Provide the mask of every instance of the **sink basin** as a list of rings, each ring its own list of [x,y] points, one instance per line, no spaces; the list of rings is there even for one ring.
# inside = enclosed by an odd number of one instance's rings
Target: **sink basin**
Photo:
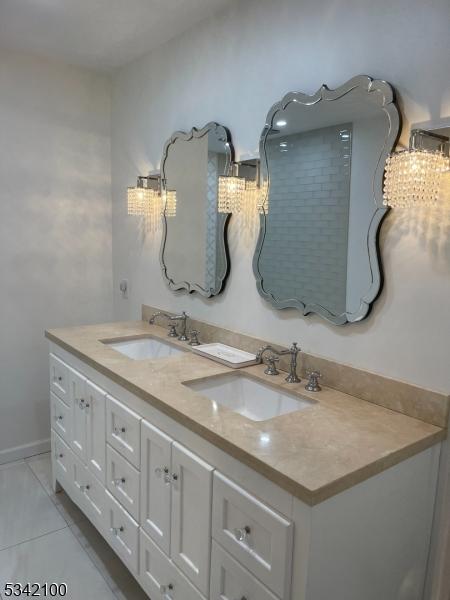
[[[314,404],[314,401],[275,388],[262,382],[256,381],[242,374],[230,373],[202,380],[186,382],[184,385],[197,392],[209,398],[212,402],[226,407],[254,421],[265,421],[281,415],[301,410]]]
[[[116,342],[103,342],[109,347],[134,360],[157,359],[183,354],[184,351],[165,341],[148,337],[149,338],[144,338],[128,340]]]

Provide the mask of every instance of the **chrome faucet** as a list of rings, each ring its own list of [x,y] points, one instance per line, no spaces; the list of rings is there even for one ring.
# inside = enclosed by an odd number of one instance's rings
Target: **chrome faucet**
[[[158,312],[153,314],[149,320],[149,324],[153,325],[158,317],[162,317],[166,318],[169,322],[169,328],[168,336],[171,337],[178,337],[178,334],[176,329],[176,325],[170,323],[172,319],[172,317],[168,314],[160,311]]]
[[[157,317],[164,317],[169,321],[169,337],[177,337],[181,341],[188,341],[189,339],[186,334],[187,322],[188,316],[184,311],[179,315],[172,316],[166,313],[160,311],[152,315],[152,316],[149,320],[149,324],[154,324]],[[181,332],[179,336],[176,329],[176,325],[170,323],[172,321],[179,321],[181,325]]]
[[[276,350],[273,346],[267,345],[261,348],[258,352],[256,356],[259,362],[263,362],[263,356],[265,352],[269,351],[272,353],[268,358],[268,366],[264,373],[270,375],[277,375],[278,372],[275,366],[275,355],[280,356],[290,354],[291,358],[290,363],[290,370],[288,376],[284,379],[289,383],[297,383],[301,381],[297,374],[297,357],[300,350],[296,342],[293,342],[292,346],[288,349],[280,351]]]
[[[188,341],[189,339],[186,334],[188,316],[187,316],[186,312],[183,311],[180,315],[175,315],[177,316],[170,317],[170,320],[175,321],[179,321],[181,326],[181,332],[177,339],[180,341]]]

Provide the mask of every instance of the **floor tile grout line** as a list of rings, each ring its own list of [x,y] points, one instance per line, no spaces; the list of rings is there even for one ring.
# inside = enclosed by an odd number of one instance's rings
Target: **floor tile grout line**
[[[47,532],[45,533],[17,543],[0,549],[0,554],[5,551],[27,543],[35,541],[42,538],[53,534],[64,530],[65,529],[69,528],[69,527],[66,522],[65,526],[52,531]]]
[[[79,539],[72,530],[72,526],[68,526],[69,530],[85,553],[96,570],[100,575],[105,582],[108,587],[115,597],[117,597],[115,590],[109,583],[95,563],[93,559],[87,551]],[[88,524],[94,527],[95,531],[98,531],[89,519]],[[100,533],[99,531],[99,535],[101,535]],[[102,535],[103,540],[104,539]]]
[[[37,475],[31,467],[28,462],[25,461],[25,463],[44,491],[47,497],[51,500],[53,504],[55,504],[54,499],[53,501],[52,495],[49,494],[48,491],[43,484]]]
[[[59,512],[58,505],[59,504],[58,499],[57,492],[53,492],[50,495],[48,491],[37,475],[27,462],[26,464],[29,468],[34,476],[37,480],[42,488],[43,488],[47,496],[58,511],[60,515],[62,516],[60,512]],[[68,524],[66,520],[66,522],[69,527],[69,522]],[[62,491],[64,491],[63,489],[62,487]]]
[[[47,496],[51,501],[53,505],[56,509],[65,522],[67,527],[71,528],[70,527],[78,522],[72,519],[72,523],[69,523],[61,512],[60,508],[61,504],[58,500],[57,492],[54,492],[50,495],[45,487],[31,467],[29,467],[35,477],[38,481],[41,486],[44,490]],[[61,492],[64,492],[71,501],[72,501],[65,491],[64,488],[61,488]],[[84,513],[81,513],[84,519],[85,517]]]

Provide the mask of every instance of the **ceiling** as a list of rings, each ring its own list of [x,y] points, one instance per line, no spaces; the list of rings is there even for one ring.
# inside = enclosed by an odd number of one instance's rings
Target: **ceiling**
[[[123,65],[141,56],[230,4],[234,0],[0,0],[0,47],[57,59],[77,65],[104,70],[110,70]]]

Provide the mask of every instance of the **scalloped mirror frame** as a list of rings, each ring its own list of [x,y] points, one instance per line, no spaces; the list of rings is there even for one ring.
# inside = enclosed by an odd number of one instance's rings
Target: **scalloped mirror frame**
[[[291,92],[285,95],[281,101],[274,104],[269,111],[260,140],[260,155],[267,182],[266,189],[268,195],[270,187],[270,176],[265,148],[266,139],[272,127],[273,120],[277,112],[286,108],[289,104],[294,102],[307,106],[313,106],[319,102],[337,100],[358,87],[369,95],[376,94],[380,107],[386,114],[389,124],[389,130],[381,153],[377,162],[372,181],[372,196],[374,203],[374,210],[367,234],[366,241],[371,277],[370,287],[360,299],[359,308],[354,312],[335,315],[319,304],[306,304],[297,298],[279,299],[271,292],[265,289],[263,276],[258,267],[266,233],[266,214],[260,214],[260,229],[253,261],[253,267],[258,293],[276,309],[297,308],[305,315],[312,313],[318,314],[332,324],[341,325],[363,320],[369,313],[374,302],[381,292],[383,281],[381,258],[379,250],[379,233],[381,224],[389,209],[383,205],[383,183],[386,158],[395,146],[400,132],[401,120],[399,111],[395,103],[395,92],[390,84],[382,80],[375,80],[368,76],[360,75],[351,79],[336,89],[329,89],[325,84],[313,95],[308,95],[301,92]]]
[[[175,281],[169,276],[167,266],[164,262],[164,252],[167,239],[167,232],[168,224],[166,216],[163,211],[162,216],[163,230],[159,257],[163,276],[164,279],[169,288],[173,291],[185,290],[189,293],[196,292],[207,298],[217,295],[222,292],[230,270],[230,265],[227,241],[227,226],[231,215],[217,212],[217,231],[220,232],[220,238],[218,250],[224,268],[217,278],[215,287],[207,289],[195,282],[181,281]],[[234,150],[232,144],[231,135],[229,131],[226,127],[215,122],[210,122],[200,129],[194,127],[188,132],[180,131],[176,131],[167,141],[164,146],[161,164],[161,174],[163,183],[166,179],[165,167],[171,146],[179,140],[186,141],[200,138],[206,135],[211,131],[215,132],[220,140],[228,147],[226,170],[229,172],[234,159]]]

